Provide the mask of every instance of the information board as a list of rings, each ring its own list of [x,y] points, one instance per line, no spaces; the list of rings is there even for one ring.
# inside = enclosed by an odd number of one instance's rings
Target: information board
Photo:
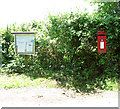
[[[30,34],[24,33],[16,33],[15,36],[14,40],[15,38],[15,48],[16,46],[15,50],[16,54],[23,55],[30,55],[35,54],[35,43],[34,34],[30,33],[32,34],[28,33]]]

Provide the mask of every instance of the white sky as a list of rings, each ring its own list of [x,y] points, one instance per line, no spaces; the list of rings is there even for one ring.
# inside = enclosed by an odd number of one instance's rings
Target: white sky
[[[73,10],[77,7],[78,8],[82,10],[80,11],[84,11],[84,8],[87,8],[90,13],[91,13],[94,7],[90,6],[91,5],[87,2],[84,2],[89,0],[82,1],[84,0],[0,0],[0,27],[4,27],[8,24],[12,24],[16,22],[18,24],[20,24],[24,22],[29,22],[33,20],[39,21],[37,20],[43,20],[46,16],[47,18],[48,12],[52,12],[50,13],[54,14],[58,12],[64,12],[68,11]]]

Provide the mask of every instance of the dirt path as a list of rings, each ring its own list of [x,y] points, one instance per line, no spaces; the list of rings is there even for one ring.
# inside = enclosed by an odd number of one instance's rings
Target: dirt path
[[[62,107],[82,107],[118,107],[118,94],[117,92],[109,91],[102,92],[98,94],[98,93],[94,95],[87,95],[83,96],[80,94],[74,94],[73,91],[68,91],[64,89],[56,88],[41,88],[38,86],[36,87],[28,87],[24,88],[10,89],[7,90],[3,89],[0,90],[0,107],[45,107],[43,106],[48,107],[46,106],[53,107],[57,107],[55,106]]]

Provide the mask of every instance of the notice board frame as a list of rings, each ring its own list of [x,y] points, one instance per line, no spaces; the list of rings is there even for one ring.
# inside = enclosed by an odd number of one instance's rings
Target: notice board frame
[[[11,32],[11,34],[16,34],[14,36],[15,50],[15,54],[18,55],[35,55],[35,35],[34,37],[35,32]],[[26,50],[28,49],[26,47],[24,52],[18,52],[18,48],[17,39],[18,36],[21,37],[19,36],[24,37],[29,36],[27,37],[32,37],[31,43],[32,45],[32,52]],[[26,46],[28,42],[25,42]]]

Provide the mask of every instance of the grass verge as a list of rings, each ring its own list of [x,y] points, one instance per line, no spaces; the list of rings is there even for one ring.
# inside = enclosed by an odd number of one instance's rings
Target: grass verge
[[[117,79],[115,82],[109,81],[107,81],[107,84],[109,88],[108,89],[112,91],[118,92],[118,88],[119,84],[117,81]]]
[[[59,86],[56,81],[53,80],[49,78],[48,79],[37,76],[39,78],[33,78],[29,76],[27,76],[24,74],[20,74],[16,73],[12,74],[0,73],[0,89],[3,88],[19,88],[31,86],[35,86],[46,87],[51,87],[49,88],[54,87],[59,87]],[[114,82],[108,81],[107,82],[108,87],[107,90],[116,91],[118,91],[118,85],[117,81]]]
[[[57,87],[57,86],[56,82],[50,79],[42,78],[38,77],[40,78],[35,79],[31,79],[30,77],[23,74],[19,75],[21,74],[14,73],[16,74],[8,74],[10,75],[6,74],[0,74],[0,89],[3,88],[19,88],[31,86],[38,86],[39,85],[41,87]]]

